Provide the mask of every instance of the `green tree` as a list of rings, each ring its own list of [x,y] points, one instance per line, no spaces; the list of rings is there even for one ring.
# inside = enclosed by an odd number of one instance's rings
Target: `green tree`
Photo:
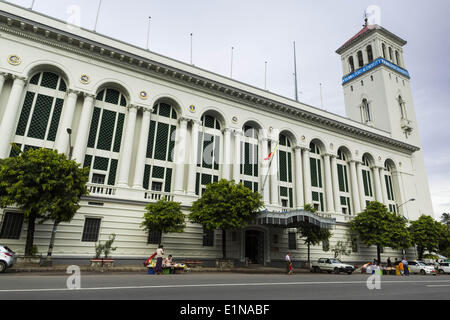
[[[25,152],[21,152],[18,156],[0,160],[0,207],[4,208],[13,205],[21,209],[28,223],[27,237],[25,251],[25,256],[31,256],[33,245],[36,220],[41,223],[47,220],[58,222],[69,222],[80,207],[78,203],[81,197],[88,193],[86,186],[88,178],[88,168],[81,169],[75,161],[69,161],[65,155],[47,149],[31,149]]]
[[[443,213],[441,217],[441,222],[447,227],[447,231],[445,235],[440,242],[439,247],[439,253],[444,256],[446,257],[450,257],[450,214],[448,213]]]
[[[414,244],[417,246],[418,256],[419,260],[422,259],[424,251],[426,250],[430,253],[439,249],[439,245],[446,237],[448,233],[447,226],[435,220],[430,216],[425,215],[421,215],[418,220],[411,222],[409,229],[411,233]]]
[[[310,265],[310,249],[311,245],[317,245],[323,241],[327,241],[331,238],[332,234],[329,230],[308,222],[309,221],[302,221],[298,223],[297,228],[298,232],[300,233],[302,238],[304,238],[304,242],[307,246],[307,256],[308,268]],[[312,213],[316,213],[317,211],[313,206],[309,204],[305,204],[304,210]]]
[[[350,229],[353,234],[357,235],[361,242],[367,246],[375,245],[377,248],[377,260],[381,262],[381,247],[390,247],[396,249],[405,248],[409,247],[410,241],[410,236],[406,227],[406,220],[398,216],[394,213],[389,212],[385,205],[376,201],[373,201],[368,204],[365,210],[360,213],[350,221]]]
[[[223,259],[226,259],[226,230],[234,231],[243,228],[253,221],[257,213],[263,205],[262,197],[258,192],[253,192],[241,183],[237,184],[233,181],[223,179],[217,182],[207,185],[202,197],[193,203],[190,211],[189,220],[194,223],[200,224],[209,230],[222,230],[222,245]]]
[[[181,203],[177,202],[170,201],[164,198],[154,203],[150,203],[146,205],[146,212],[143,218],[144,220],[141,225],[146,231],[160,231],[163,233],[179,233],[183,232],[186,225],[185,222],[185,216],[181,210]]]

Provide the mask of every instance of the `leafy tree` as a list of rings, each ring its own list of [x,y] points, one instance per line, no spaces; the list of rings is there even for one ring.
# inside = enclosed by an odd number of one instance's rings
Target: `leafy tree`
[[[347,242],[342,241],[338,241],[331,251],[334,253],[334,258],[339,259],[340,259],[342,255],[343,255],[347,256],[351,254],[351,249],[348,248],[349,243]]]
[[[58,222],[69,222],[80,207],[78,203],[81,197],[88,193],[86,186],[88,178],[88,168],[81,169],[75,161],[69,161],[65,155],[47,149],[31,149],[25,152],[21,152],[18,156],[0,160],[0,207],[15,205],[22,210],[28,222],[28,226],[25,255],[32,255],[36,220],[41,223],[47,220]]]
[[[226,230],[234,231],[244,227],[253,221],[259,209],[263,207],[262,196],[258,193],[244,187],[242,183],[237,184],[233,181],[223,179],[217,182],[207,185],[202,197],[193,203],[190,211],[189,220],[194,223],[200,224],[209,230],[222,230],[222,243],[223,259],[226,259]]]
[[[378,261],[381,261],[381,247],[389,247],[397,249],[409,247],[410,239],[406,225],[406,220],[398,216],[394,213],[389,212],[385,205],[377,201],[373,201],[368,204],[365,210],[360,213],[350,221],[350,229],[352,233],[356,234],[362,243],[368,246],[375,245],[377,248],[377,257]]]
[[[323,241],[327,241],[331,238],[332,234],[328,229],[322,228],[321,227],[306,221],[299,222],[297,227],[298,231],[304,239],[304,242],[307,246],[307,256],[308,266],[310,266],[310,249],[311,245],[317,245]],[[309,204],[305,204],[304,210],[312,213],[316,213],[317,211],[313,206]]]
[[[446,238],[448,231],[447,226],[435,220],[430,216],[425,215],[421,215],[418,220],[412,221],[409,228],[414,242],[417,247],[419,260],[422,259],[423,254],[426,249],[430,253],[439,249],[439,245],[442,240]]]
[[[439,244],[439,253],[444,256],[446,257],[450,257],[450,214],[448,213],[444,213],[441,217],[441,221],[445,226],[446,224],[447,230],[445,236],[442,238]]]
[[[181,210],[181,203],[177,202],[169,201],[165,197],[160,200],[155,203],[150,203],[146,205],[146,212],[144,215],[144,220],[141,225],[145,230],[150,231],[160,231],[163,233],[179,233],[183,232],[186,225],[185,222],[185,216]]]

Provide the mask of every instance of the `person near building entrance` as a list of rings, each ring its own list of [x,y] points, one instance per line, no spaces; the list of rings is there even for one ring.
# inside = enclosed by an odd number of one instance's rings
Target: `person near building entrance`
[[[291,256],[290,252],[288,252],[285,258],[287,268],[287,272],[289,275],[292,274],[293,270],[291,258]]]

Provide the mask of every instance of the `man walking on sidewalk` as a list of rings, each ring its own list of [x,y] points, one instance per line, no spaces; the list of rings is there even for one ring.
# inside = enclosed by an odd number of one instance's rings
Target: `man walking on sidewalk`
[[[288,252],[285,258],[287,268],[287,272],[288,274],[289,275],[293,273],[293,269],[292,264],[290,252]]]

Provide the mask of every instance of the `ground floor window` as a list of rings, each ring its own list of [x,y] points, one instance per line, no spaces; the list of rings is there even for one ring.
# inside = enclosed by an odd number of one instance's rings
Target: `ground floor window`
[[[0,238],[3,239],[19,239],[20,237],[21,232],[24,219],[24,217],[23,213],[11,212],[6,212],[3,217],[2,228],[1,227]]]
[[[288,235],[288,246],[289,250],[295,250],[297,249],[296,234],[295,232],[289,232]]]
[[[147,244],[155,244],[159,245],[161,242],[162,236],[162,232],[158,230],[150,230],[148,234]]]
[[[214,234],[215,234],[214,230],[203,229],[203,246],[206,247],[214,246]]]
[[[101,219],[99,218],[86,218],[83,230],[82,241],[85,242],[97,242],[98,240],[100,228]]]

